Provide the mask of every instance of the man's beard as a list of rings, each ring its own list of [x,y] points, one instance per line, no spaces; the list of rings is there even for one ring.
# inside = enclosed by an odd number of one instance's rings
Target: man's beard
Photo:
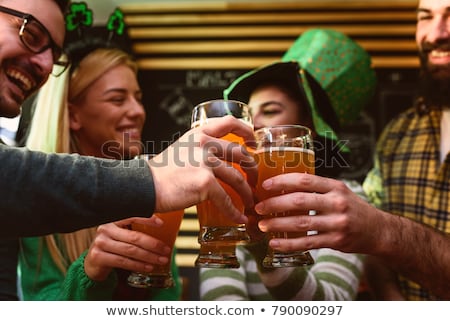
[[[436,107],[441,108],[445,106],[450,107],[450,64],[438,65],[430,64],[428,60],[428,55],[431,50],[437,48],[450,51],[450,46],[447,44],[439,45],[424,44],[422,49],[419,53],[420,62],[421,64],[419,88],[419,93],[423,98],[426,104],[430,107]]]

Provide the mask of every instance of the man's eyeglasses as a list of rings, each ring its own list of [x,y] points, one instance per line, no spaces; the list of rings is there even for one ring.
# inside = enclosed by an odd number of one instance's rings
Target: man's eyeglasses
[[[6,7],[0,6],[0,12],[8,14],[23,19],[22,25],[19,30],[19,37],[24,46],[33,53],[41,53],[50,48],[52,52],[54,66],[52,72],[53,76],[58,76],[62,74],[69,64],[69,61],[66,54],[64,53],[62,48],[57,45],[52,38],[48,30],[32,15],[11,9]]]

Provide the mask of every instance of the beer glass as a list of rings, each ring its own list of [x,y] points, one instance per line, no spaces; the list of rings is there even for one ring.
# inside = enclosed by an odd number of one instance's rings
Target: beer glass
[[[261,128],[255,132],[256,149],[254,153],[255,160],[258,166],[258,178],[256,188],[256,196],[259,201],[275,196],[283,194],[283,193],[267,191],[261,187],[263,181],[269,178],[280,174],[296,172],[314,174],[315,170],[314,163],[315,159],[313,150],[311,132],[309,128],[298,125],[284,125]],[[283,267],[309,265],[315,263],[309,252],[295,252],[289,253],[276,251],[269,247],[266,256],[263,261],[263,266],[268,267]],[[266,234],[269,240],[275,238],[294,238],[306,236],[307,232],[271,232]],[[285,216],[309,215],[308,211],[304,212],[300,211],[285,211],[287,212],[272,213],[271,215],[276,217]]]
[[[131,223],[131,229],[137,231],[147,234],[162,241],[172,249],[172,253],[167,264],[163,265],[154,265],[154,270],[149,273],[132,272],[128,278],[128,284],[133,287],[142,288],[154,287],[155,288],[166,288],[174,286],[174,282],[171,271],[171,263],[173,259],[173,249],[184,214],[184,210],[161,213],[153,213],[165,223],[162,226],[156,227],[135,223]],[[149,159],[154,156],[151,154],[145,154],[141,155],[138,155],[137,158]]]
[[[198,239],[200,246],[200,250],[195,265],[199,267],[235,268],[240,267],[235,253],[235,245],[246,243],[250,238],[246,231],[245,224],[237,224],[230,219],[221,209],[216,207],[211,201],[207,200],[197,205],[197,211],[200,228]],[[243,103],[238,101],[217,99],[201,103],[193,108],[191,122],[191,127],[194,128],[206,124],[210,118],[232,115],[253,127],[253,125],[248,106]],[[223,182],[219,182],[232,200],[233,204],[244,213],[244,205],[240,197],[233,189]],[[221,138],[229,141],[244,145],[243,139],[236,135],[230,133]],[[245,174],[237,163],[229,163],[241,172],[245,177]]]

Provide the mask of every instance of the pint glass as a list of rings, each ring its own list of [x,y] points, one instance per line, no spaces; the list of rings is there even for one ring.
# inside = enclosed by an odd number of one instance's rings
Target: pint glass
[[[200,246],[200,252],[195,264],[200,267],[235,268],[239,267],[235,252],[235,245],[245,243],[250,240],[245,225],[234,223],[221,209],[216,207],[211,201],[207,200],[197,205],[197,211],[200,228],[198,239]],[[191,127],[194,128],[206,124],[210,118],[232,115],[253,127],[253,125],[247,105],[238,101],[218,99],[202,103],[198,105],[193,109],[191,121]],[[244,206],[240,197],[233,189],[223,182],[219,182],[232,200],[233,204],[244,213]],[[233,134],[228,134],[221,138],[244,146],[244,142],[242,138]],[[237,169],[245,176],[245,174],[237,163],[229,163]]]
[[[256,187],[256,194],[258,201],[264,200],[271,197],[280,195],[280,193],[268,191],[261,187],[263,181],[271,177],[281,174],[297,172],[314,174],[315,170],[314,164],[315,158],[312,143],[311,131],[307,127],[296,125],[288,125],[284,126],[273,126],[260,129],[255,132],[256,148],[254,154],[255,160],[258,166],[258,179]],[[298,252],[288,253],[275,251],[269,247],[268,252],[263,261],[263,266],[268,267],[282,267],[308,265],[315,262],[309,252]],[[273,238],[293,238],[306,236],[307,232],[271,232],[266,234],[269,240]],[[285,211],[287,212],[272,213],[271,215],[276,217],[285,216],[308,215],[310,212],[294,211]]]
[[[154,265],[154,270],[149,273],[132,272],[128,278],[128,284],[133,287],[144,288],[152,287],[159,288],[166,288],[174,286],[174,282],[171,271],[171,263],[173,259],[173,249],[184,214],[184,210],[161,213],[153,213],[165,223],[161,227],[155,227],[136,223],[132,223],[131,226],[132,230],[139,231],[147,234],[162,241],[172,249],[172,253],[167,264],[163,265]],[[136,156],[139,158],[150,159],[154,155],[148,154]]]

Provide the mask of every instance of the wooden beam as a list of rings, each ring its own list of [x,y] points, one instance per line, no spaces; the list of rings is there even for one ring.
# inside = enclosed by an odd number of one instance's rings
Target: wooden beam
[[[390,2],[392,1],[330,1],[316,0],[314,1],[259,1],[247,2],[225,1],[193,1],[191,2],[179,1],[175,3],[161,1],[157,2],[153,1],[149,1],[144,3],[124,3],[120,5],[120,9],[125,13],[172,12],[191,12],[214,11],[241,11],[245,10],[260,11],[271,11],[283,9],[284,10],[324,8],[329,9],[340,9],[359,10],[364,9],[368,10],[373,9],[388,9],[392,10],[401,9],[409,9],[414,10],[417,6],[417,0]]]
[[[271,57],[267,56],[265,57],[205,57],[183,58],[147,58],[139,59],[138,62],[139,67],[144,70],[201,70],[199,69],[224,70],[241,69],[246,70],[251,69],[280,60],[279,57]],[[374,68],[415,68],[419,67],[419,61],[417,55],[412,55],[410,56],[397,56],[379,57],[381,56],[372,57],[372,64]]]
[[[389,23],[396,22],[408,22],[415,23],[417,14],[413,11],[409,12],[398,12],[393,11],[389,12],[298,12],[294,13],[284,12],[282,14],[272,13],[211,13],[169,14],[165,15],[157,14],[149,14],[131,15],[125,16],[125,22],[130,27],[138,25],[142,26],[169,25],[193,25],[216,24],[236,24],[245,25],[259,23],[268,23],[272,24],[281,23],[298,23],[302,24],[309,23],[317,24],[318,23],[341,22],[345,23],[349,21],[360,22],[385,22]]]
[[[291,46],[295,38],[287,40],[229,40],[217,41],[213,40],[197,41],[181,41],[159,42],[138,42],[133,45],[134,52],[141,55],[150,54],[206,54],[214,52],[229,53],[268,52],[284,52]],[[414,40],[394,40],[365,39],[356,41],[364,48],[369,51],[390,51],[394,52],[399,51],[409,51],[416,52],[417,48],[416,44]]]
[[[190,26],[178,28],[161,27],[149,28],[129,28],[129,34],[132,39],[162,39],[181,38],[185,39],[194,38],[241,38],[250,37],[257,38],[280,37],[295,37],[311,28],[330,28],[341,32],[350,36],[387,36],[392,37],[399,36],[410,37],[415,34],[415,25],[390,24],[378,26],[372,25],[318,25],[298,26],[294,25],[280,26],[210,26],[206,28],[197,26]]]

